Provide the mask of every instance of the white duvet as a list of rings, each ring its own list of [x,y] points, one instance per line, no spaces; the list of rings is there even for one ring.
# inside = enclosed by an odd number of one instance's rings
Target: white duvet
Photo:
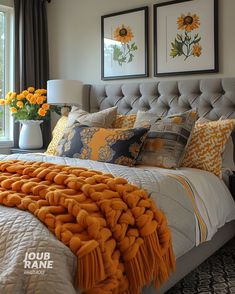
[[[0,160],[7,160],[11,159],[45,161],[61,164],[85,167],[111,173],[115,176],[122,176],[132,183],[144,188],[156,202],[158,207],[163,210],[166,215],[172,234],[174,252],[177,258],[181,256],[199,243],[199,235],[200,227],[193,208],[192,203],[182,185],[167,174],[172,173],[179,174],[187,178],[193,191],[198,208],[207,228],[207,240],[211,239],[214,233],[227,222],[235,219],[235,203],[227,188],[222,181],[210,173],[192,169],[182,169],[178,171],[145,167],[131,168],[86,160],[48,156],[41,154],[13,154],[8,156],[0,154]],[[0,294],[16,294],[26,293],[33,294],[54,293],[72,294],[81,292],[75,287],[76,263],[76,258],[68,248],[54,237],[41,222],[28,212],[24,212],[17,209],[0,206]],[[53,268],[46,270],[44,275],[36,274],[30,275],[24,274],[24,260],[26,252],[49,252],[53,261]]]
[[[206,224],[208,231],[207,241],[211,240],[215,233],[226,223],[231,221],[235,219],[235,201],[223,180],[219,178],[213,174],[209,172],[193,168],[188,168],[184,167],[176,170],[172,170],[153,167],[140,166],[138,167],[146,170],[150,170],[167,174],[168,173],[176,174],[185,176],[190,182],[192,187],[194,190],[194,194],[196,198],[197,205],[204,220]],[[199,243],[197,241],[197,246]]]

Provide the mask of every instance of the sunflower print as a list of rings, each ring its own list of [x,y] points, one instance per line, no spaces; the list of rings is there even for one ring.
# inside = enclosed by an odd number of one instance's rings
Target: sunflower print
[[[186,15],[182,14],[177,20],[178,28],[180,30],[184,30],[188,32],[190,32],[195,29],[198,29],[200,25],[199,17],[195,14],[191,15],[191,13],[189,13]]]
[[[171,46],[170,55],[173,58],[179,57],[183,57],[185,62],[189,57],[195,57],[199,58],[201,56],[202,52],[202,47],[200,43],[201,39],[201,37],[198,32],[195,33],[193,32],[199,29],[201,24],[199,16],[195,13],[188,12],[187,14],[182,14],[177,18],[176,22],[178,31],[179,31],[176,35],[175,39],[171,42]],[[183,33],[181,32],[184,31]]]
[[[113,39],[114,40],[120,44],[111,45],[113,52],[113,60],[120,66],[124,65],[123,64],[132,62],[134,58],[134,53],[138,48],[135,42],[131,42],[134,38],[134,34],[130,26],[123,24],[118,26],[114,29],[113,36],[112,35]]]
[[[134,36],[130,27],[128,26],[122,25],[121,27],[117,27],[114,32],[114,40],[119,41],[117,42],[125,43],[123,44],[130,42],[133,38]]]

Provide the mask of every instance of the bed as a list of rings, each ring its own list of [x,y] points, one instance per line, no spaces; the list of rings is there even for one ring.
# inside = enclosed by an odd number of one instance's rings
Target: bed
[[[13,154],[9,156],[0,155],[0,160],[11,159],[42,161],[72,165],[78,165],[111,173],[126,178],[131,182],[147,190],[151,197],[156,200],[157,204],[166,214],[173,237],[173,245],[177,260],[177,271],[170,279],[158,292],[151,286],[144,288],[142,293],[163,293],[193,269],[235,235],[235,203],[228,189],[222,180],[209,172],[196,170],[189,168],[183,168],[177,171],[146,167],[144,166],[131,168],[110,164],[39,154]],[[76,260],[68,248],[60,242],[35,218],[30,214],[15,209],[1,206],[0,211],[1,240],[0,255],[1,262],[0,287],[1,293],[41,293],[45,288],[47,293],[79,293],[74,286],[76,266]],[[84,110],[95,112],[117,105],[119,113],[124,114],[135,113],[139,110],[149,111],[161,116],[187,111],[193,108],[198,108],[199,116],[213,120],[217,120],[222,116],[235,119],[235,78],[151,82],[119,84],[86,85],[81,105]],[[55,270],[48,270],[45,275],[24,275],[23,260],[25,256],[25,248],[30,248],[31,251],[48,251],[52,253]],[[183,190],[175,175],[185,178],[190,182],[197,205],[206,205],[206,213],[200,213],[207,225],[207,232],[203,235],[201,230],[199,218],[195,217],[195,212],[192,208],[192,202]],[[177,208],[183,217],[176,220]],[[170,197],[174,204],[168,205]],[[177,195],[178,199],[173,199],[172,195]],[[211,201],[211,205],[204,204]],[[201,242],[203,238],[205,242]]]
[[[146,83],[118,85],[99,85],[91,87],[91,97],[89,106],[85,100],[83,105],[92,112],[112,106],[117,104],[121,113],[126,114],[136,112],[140,109],[141,110],[154,112],[160,116],[165,116],[172,113],[183,112],[193,108],[197,107],[200,116],[212,120],[217,120],[223,115],[230,118],[235,118],[235,78],[227,78],[221,79],[218,78],[214,79],[195,80],[173,81],[165,81]],[[214,237],[212,241],[203,244],[191,250],[177,260],[177,271],[166,285],[164,285],[159,293],[163,293],[188,273],[195,268],[204,260],[214,253],[219,248],[231,238],[235,235],[235,222],[233,221],[220,229]],[[154,293],[154,290],[148,288],[145,293]]]

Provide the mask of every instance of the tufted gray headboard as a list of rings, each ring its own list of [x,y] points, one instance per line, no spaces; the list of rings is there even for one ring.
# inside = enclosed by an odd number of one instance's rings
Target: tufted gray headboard
[[[85,109],[91,112],[97,111],[114,106],[118,106],[118,113],[125,114],[135,113],[139,110],[143,110],[155,113],[160,116],[187,111],[192,108],[197,108],[200,117],[204,117],[213,120],[219,119],[222,115],[231,118],[235,118],[235,78],[213,78],[215,79],[169,81],[114,84],[91,85],[89,98],[84,101]]]

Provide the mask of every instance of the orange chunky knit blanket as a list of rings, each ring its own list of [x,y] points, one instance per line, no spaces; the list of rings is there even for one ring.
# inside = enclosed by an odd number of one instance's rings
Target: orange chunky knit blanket
[[[7,206],[29,211],[45,224],[48,228],[60,240],[71,249],[78,259],[77,282],[79,287],[89,294],[106,294],[117,293],[130,294],[140,293],[142,287],[152,281],[157,288],[168,279],[170,271],[175,269],[175,260],[172,248],[170,232],[167,226],[166,218],[144,191],[135,186],[130,184],[124,178],[116,178],[111,175],[84,168],[53,164],[49,163],[12,160],[0,162],[0,203]]]

